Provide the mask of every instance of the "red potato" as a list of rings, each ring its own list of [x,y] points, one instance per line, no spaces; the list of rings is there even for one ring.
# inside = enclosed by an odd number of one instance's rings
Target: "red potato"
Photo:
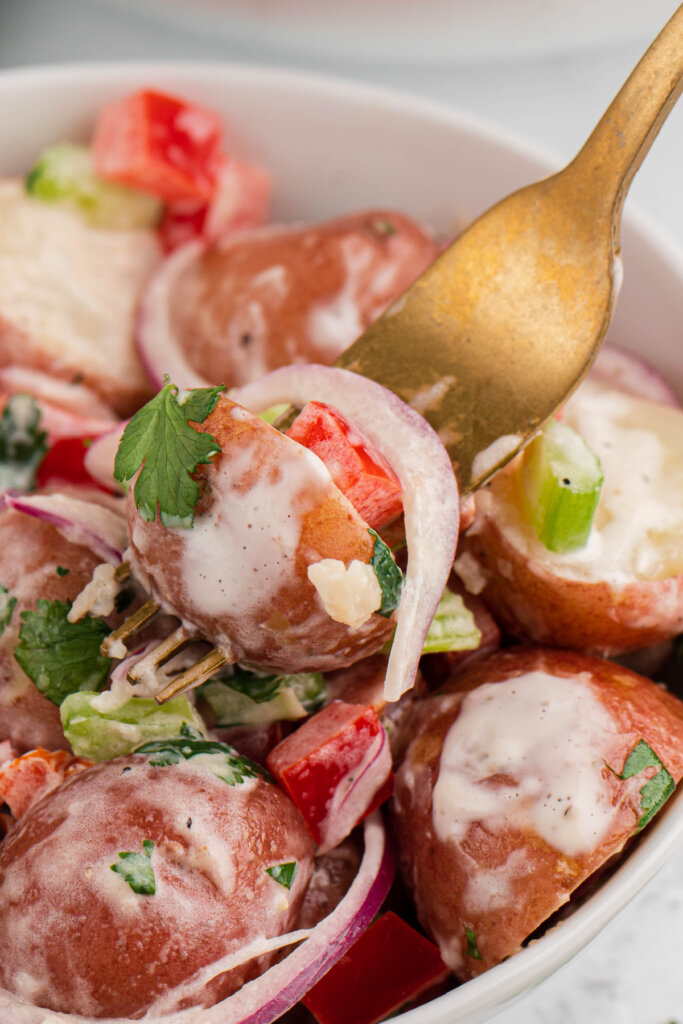
[[[134,317],[140,292],[160,259],[159,243],[153,230],[109,231],[89,227],[78,214],[26,197],[22,181],[7,179],[0,181],[0,218],[4,227],[0,244],[0,367],[14,365],[41,371],[66,381],[79,379],[122,415],[127,415],[149,397],[151,391],[133,344]]]
[[[136,1016],[205,966],[229,954],[238,954],[248,943],[284,933],[294,925],[313,865],[313,845],[299,816],[288,798],[263,776],[253,773],[228,784],[229,763],[224,754],[214,752],[154,765],[155,754],[133,754],[94,766],[69,780],[30,810],[0,848],[0,983],[10,991],[48,1009],[97,1017]],[[218,976],[214,981],[199,979],[169,996],[172,1004],[211,1005],[266,968],[272,957],[259,957]],[[295,862],[290,889],[276,880],[267,870]],[[123,869],[134,862],[120,853],[138,854],[144,873],[129,882]]]
[[[607,655],[618,654],[666,641],[683,629],[683,410],[610,390],[598,383],[585,382],[565,408],[564,421],[575,428],[601,460],[605,481],[591,536],[585,548],[564,556],[551,552],[538,541],[522,507],[515,470],[517,462],[497,475],[489,487],[478,492],[475,522],[463,539],[455,568],[469,590],[480,595],[503,627],[523,639]]]
[[[223,396],[199,429],[214,435],[223,450],[196,473],[203,491],[196,508],[193,529],[170,529],[158,522],[145,522],[135,508],[132,488],[128,498],[128,519],[132,561],[141,582],[165,608],[194,625],[202,635],[221,647],[230,658],[288,672],[333,669],[347,665],[377,651],[391,634],[393,621],[369,610],[359,626],[333,620],[307,573],[311,566],[326,559],[340,560],[347,568],[355,562],[368,566],[375,543],[364,522],[332,481],[326,469],[314,455]]]
[[[164,364],[160,336],[188,362],[193,372],[209,383],[244,384],[279,366],[302,361],[330,364],[436,257],[438,250],[434,241],[410,219],[392,211],[368,211],[315,225],[267,227],[225,238],[214,244],[187,247],[168,259],[151,282],[143,300],[139,341],[143,355],[155,352],[152,369],[158,378],[170,368]],[[173,374],[180,387],[189,384]]]
[[[439,944],[443,958],[462,981],[478,974],[517,951],[525,939],[570,898],[572,892],[624,846],[647,811],[644,785],[661,770],[655,765],[622,780],[625,762],[643,740],[676,782],[683,773],[683,704],[652,682],[614,664],[573,652],[519,648],[497,653],[467,668],[433,697],[417,705],[405,728],[411,743],[396,776],[392,815],[403,875],[413,897],[421,923]]]
[[[90,581],[94,569],[102,559],[85,547],[67,542],[56,528],[38,519],[12,509],[5,509],[0,514],[0,582],[16,601],[10,620],[0,635],[0,741],[9,739],[19,752],[42,746],[48,749],[70,749],[62,729],[58,707],[41,694],[13,657],[13,652],[18,641],[22,610],[35,609],[38,599],[72,601]],[[69,571],[61,576],[57,571],[58,566]]]

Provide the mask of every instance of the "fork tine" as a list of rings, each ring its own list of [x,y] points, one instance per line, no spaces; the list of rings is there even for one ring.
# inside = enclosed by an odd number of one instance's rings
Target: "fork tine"
[[[144,676],[160,667],[191,641],[199,638],[197,634],[189,630],[185,626],[181,626],[158,644],[147,654],[142,658],[127,672],[127,680],[132,683],[139,682]]]
[[[185,671],[181,673],[168,683],[160,692],[155,695],[155,701],[161,705],[173,697],[206,681],[217,671],[230,660],[219,648],[214,648]]]
[[[101,654],[107,657],[120,658],[126,657],[127,651],[125,645],[125,641],[141,630],[160,610],[161,605],[151,598],[130,616],[115,630],[104,639],[100,648]]]

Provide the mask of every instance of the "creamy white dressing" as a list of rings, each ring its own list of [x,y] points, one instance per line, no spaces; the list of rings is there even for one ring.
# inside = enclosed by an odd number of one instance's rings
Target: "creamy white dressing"
[[[362,333],[363,327],[358,308],[358,298],[361,288],[365,286],[368,278],[368,268],[373,259],[373,253],[361,240],[353,236],[348,236],[341,239],[339,244],[344,266],[344,273],[342,287],[333,297],[315,304],[309,313],[307,327],[310,336],[323,352],[327,353],[331,361],[346,347]]]
[[[354,559],[347,568],[341,560],[328,558],[309,565],[307,572],[309,580],[313,584],[328,615],[334,620],[356,629],[360,628],[381,605],[382,599],[382,592],[372,565]]]
[[[486,684],[466,695],[459,714],[447,734],[441,756],[439,774],[433,793],[433,825],[440,840],[462,841],[472,823],[481,822],[492,831],[508,828],[533,831],[561,853],[571,857],[593,849],[609,829],[616,813],[602,775],[605,754],[615,735],[615,726],[585,677],[562,678],[538,670],[512,679]]]
[[[69,622],[73,623],[77,622],[88,614],[98,617],[108,617],[114,610],[116,598],[120,589],[120,585],[115,575],[117,567],[109,563],[104,563],[95,567],[91,581],[84,588],[76,597],[67,616]]]
[[[517,435],[502,435],[484,449],[475,455],[472,462],[471,473],[473,480],[488,475],[490,471],[500,464],[506,462],[513,452],[517,449],[521,442],[521,437]]]
[[[244,619],[274,598],[279,590],[294,580],[296,555],[301,533],[303,516],[322,502],[331,485],[330,473],[316,455],[294,442],[279,445],[270,462],[263,464],[263,444],[258,436],[254,441],[245,440],[230,449],[230,456],[222,458],[211,481],[215,498],[208,513],[195,517],[194,529],[180,531],[183,539],[183,575],[186,593],[186,607],[205,615],[238,615]],[[253,466],[261,466],[258,473],[253,472]],[[245,415],[243,409],[234,415]]]

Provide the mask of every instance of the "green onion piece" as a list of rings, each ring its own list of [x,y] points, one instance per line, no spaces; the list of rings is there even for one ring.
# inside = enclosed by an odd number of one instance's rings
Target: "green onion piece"
[[[156,226],[163,206],[157,198],[149,194],[104,181],[95,174],[89,149],[85,146],[68,143],[59,143],[46,149],[26,178],[26,189],[29,195],[44,202],[75,207],[92,226],[105,229],[136,229]]]
[[[183,726],[189,726],[202,737],[206,736],[206,727],[198,714],[185,695],[178,696],[159,706],[151,699],[132,697],[118,707],[107,710],[106,694],[82,691],[70,695],[60,704],[60,714],[64,731],[76,755],[98,762],[121,756],[150,741],[171,739],[183,735]]]
[[[322,673],[308,673],[262,676],[237,666],[232,675],[214,678],[199,688],[198,692],[208,703],[215,717],[217,726],[265,725],[282,720],[298,720],[318,709],[326,700],[326,686]]]
[[[291,408],[291,403],[281,403],[270,407],[258,414],[260,419],[273,426],[279,418]]]
[[[599,460],[588,448],[583,439],[569,425],[553,420],[529,445],[524,453],[520,470],[523,496],[527,507],[527,513],[539,539],[549,551],[564,554],[580,549],[588,542],[604,479]]]
[[[472,613],[465,604],[461,596],[446,588],[443,594],[423,646],[423,654],[452,651],[475,650],[481,642],[481,633],[476,624]]]

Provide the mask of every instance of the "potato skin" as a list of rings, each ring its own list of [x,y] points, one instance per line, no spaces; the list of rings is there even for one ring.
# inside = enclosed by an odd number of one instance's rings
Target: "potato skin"
[[[482,492],[478,498],[475,524],[462,539],[458,556],[465,554],[478,565],[483,588],[478,592],[499,623],[511,634],[529,642],[574,649],[588,653],[609,656],[649,646],[671,638],[683,630],[683,574],[660,580],[634,580],[626,584],[614,585],[606,581],[591,582],[556,575],[549,566],[526,556],[513,541],[496,517],[490,495]],[[490,487],[508,496],[512,488],[509,471],[503,470]]]
[[[292,493],[285,507],[277,490],[290,473],[289,459],[304,452],[301,446],[225,398],[220,398],[211,415],[197,428],[215,435],[223,450],[208,465],[199,467],[196,475],[202,489],[192,530],[169,530],[158,521],[146,524],[135,509],[131,491],[128,498],[128,519],[133,563],[141,580],[164,606],[195,626],[202,635],[231,652],[232,658],[286,671],[326,670],[346,666],[378,650],[391,633],[392,621],[375,613],[357,630],[330,619],[307,575],[308,565],[330,557],[348,564],[353,559],[369,563],[375,543],[364,522],[331,480],[322,481],[307,469],[299,480],[311,483]],[[226,520],[244,521],[253,489],[266,486],[268,490],[262,501],[268,505],[267,541],[258,568],[262,576],[262,593],[247,610],[239,589],[249,587],[250,579],[238,579],[236,589],[232,589],[241,542],[227,549],[216,539],[208,585],[218,587],[222,595],[218,612],[198,605],[188,592],[188,576],[198,573],[191,557],[186,557],[200,518],[218,514],[219,502]],[[300,531],[294,553],[285,549],[279,540],[283,524],[296,521],[301,495],[316,494],[315,504],[309,503],[300,515]],[[218,495],[219,479],[224,472],[229,474],[229,494]],[[260,544],[262,535],[257,528],[245,538],[245,543]]]
[[[236,952],[256,938],[280,934],[293,927],[312,867],[313,845],[300,816],[285,794],[260,776],[231,786],[192,760],[154,767],[143,754],[132,754],[85,770],[38,803],[0,847],[0,983],[11,991],[49,1009],[98,1017],[139,1015],[161,995],[227,953]],[[151,859],[156,885],[155,895],[136,894],[121,874],[111,871],[122,851],[141,852],[144,839],[154,842]],[[180,1001],[211,1006],[267,967],[267,958],[258,958],[219,977]],[[297,868],[290,891],[266,874],[267,867],[296,860]]]
[[[19,637],[22,610],[35,609],[38,599],[72,601],[90,580],[94,569],[101,560],[87,548],[67,542],[54,526],[13,509],[0,511],[0,583],[18,599],[10,621],[0,636],[0,741],[8,739],[19,753],[42,745],[48,749],[71,749],[63,733],[58,707],[41,694],[16,661],[13,653]],[[66,575],[58,575],[57,566],[70,570]]]
[[[622,782],[616,774],[641,738],[656,752],[676,782],[683,773],[683,704],[657,685],[617,665],[573,652],[515,647],[475,663],[442,688],[440,693],[415,707],[404,728],[411,742],[397,774],[391,810],[401,869],[424,928],[442,942],[442,953],[462,980],[477,975],[518,950],[522,942],[568,899],[571,892],[620,849],[633,833],[641,815],[639,789],[654,771]],[[610,746],[602,752],[604,793],[616,811],[609,830],[591,851],[574,856],[566,856],[532,829],[518,829],[511,820],[502,828],[493,828],[484,820],[470,823],[461,841],[439,839],[433,824],[433,791],[439,772],[441,753],[447,733],[459,714],[465,695],[483,684],[508,680],[537,670],[568,679],[581,674],[616,726]],[[487,903],[475,886],[511,865],[515,867],[505,879],[504,898]],[[474,932],[482,960],[468,956],[465,926]]]
[[[316,224],[263,228],[208,246],[178,274],[168,299],[169,318],[180,346],[193,368],[208,380],[233,385],[246,383],[277,367],[299,361],[330,364],[438,255],[438,246],[414,221],[393,211],[371,210]],[[316,311],[324,311],[316,326]]]

